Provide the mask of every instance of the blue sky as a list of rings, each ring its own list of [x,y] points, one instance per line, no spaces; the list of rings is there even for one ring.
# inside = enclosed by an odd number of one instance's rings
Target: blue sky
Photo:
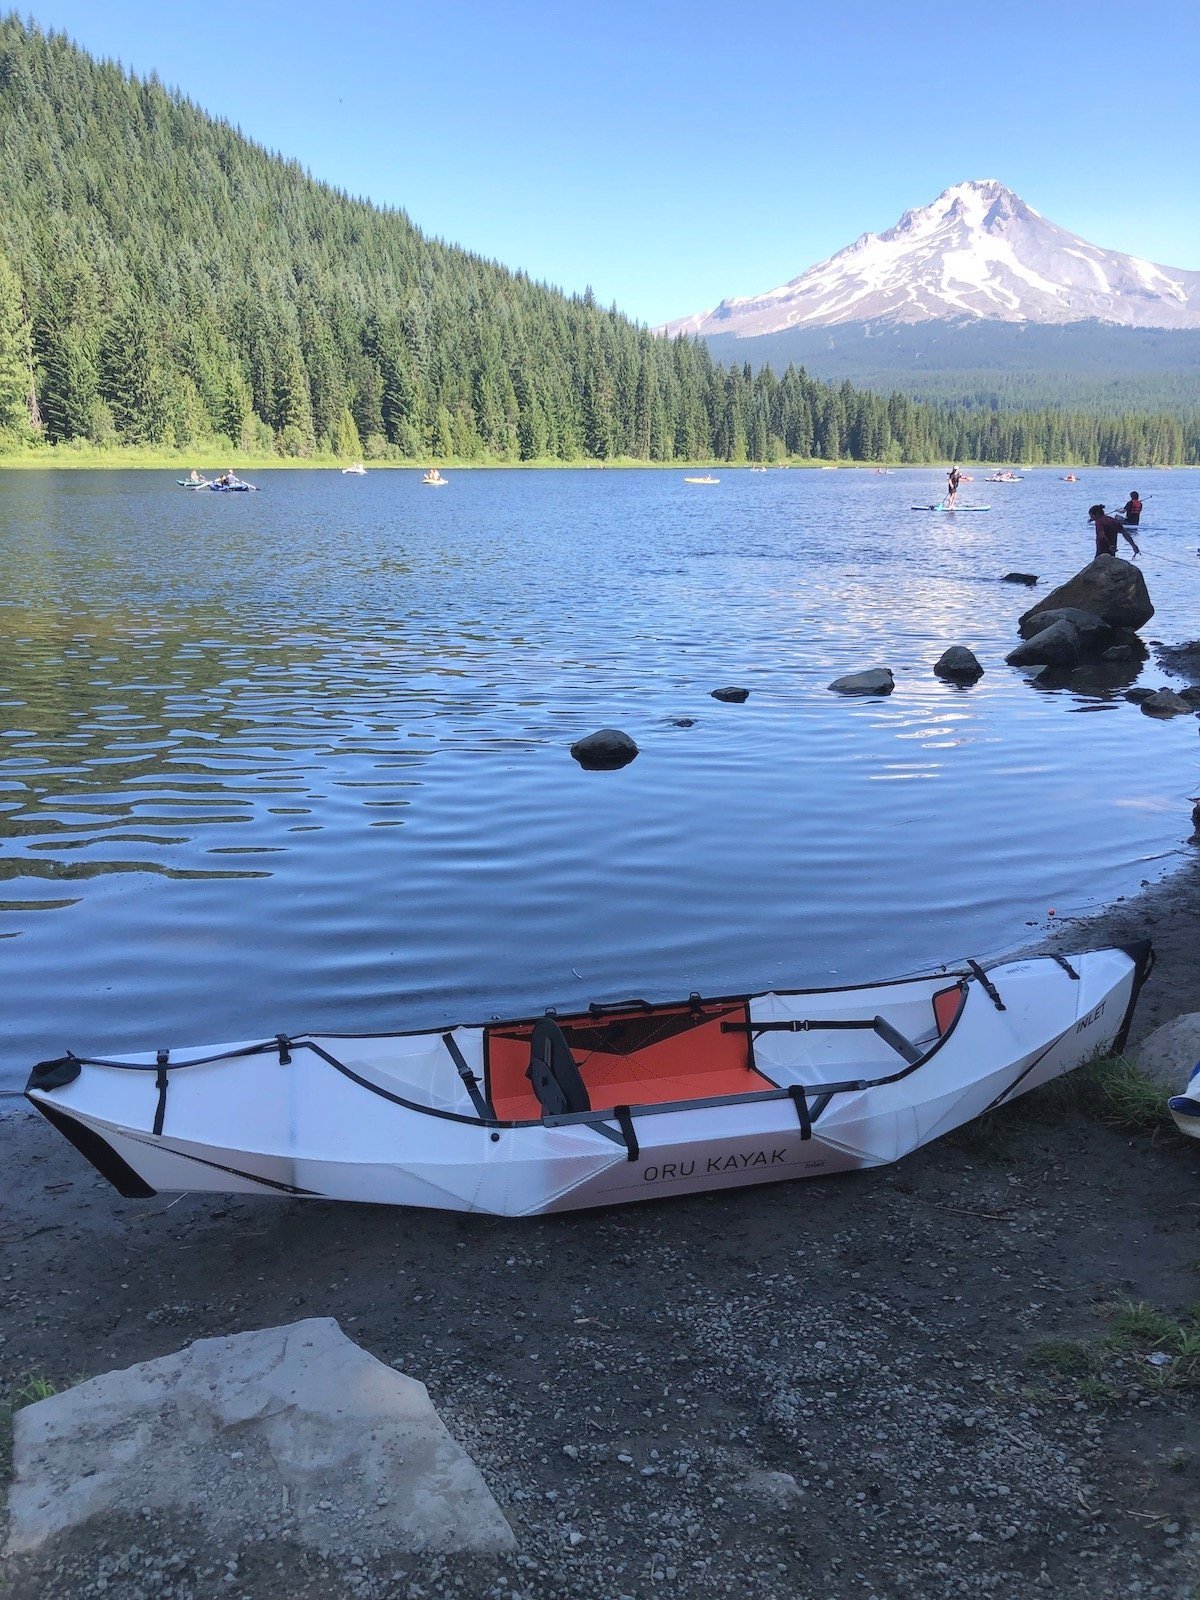
[[[163,5],[161,0],[42,0],[34,19],[145,75],[152,71],[259,142],[299,160],[319,178],[383,204],[401,206],[422,229],[575,292],[590,284],[599,298],[650,324],[710,307],[725,295],[763,292],[963,178],[998,177],[1046,216],[1097,244],[1200,270],[1200,10],[1192,0],[1010,0],[1009,5],[759,0],[731,3],[613,0],[578,7],[542,0],[414,5],[365,0],[341,8],[302,0],[225,0]]]

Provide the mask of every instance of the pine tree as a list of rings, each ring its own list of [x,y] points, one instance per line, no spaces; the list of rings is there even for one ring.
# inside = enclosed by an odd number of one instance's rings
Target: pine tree
[[[29,323],[25,317],[19,283],[4,255],[0,252],[0,433],[18,434],[28,432],[32,389],[31,344]]]

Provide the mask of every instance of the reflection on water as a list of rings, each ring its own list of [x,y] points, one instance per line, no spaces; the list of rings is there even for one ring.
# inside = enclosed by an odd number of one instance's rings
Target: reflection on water
[[[271,473],[258,497],[186,496],[162,473],[0,473],[0,936],[9,1014],[0,1053],[0,1082],[11,1087],[39,1054],[237,1037],[316,1025],[379,1030],[622,994],[855,980],[1015,944],[1041,913],[1129,890],[1187,834],[1197,746],[1195,719],[1156,724],[1123,700],[1131,683],[1166,681],[1154,665],[1120,664],[1034,680],[1002,664],[1032,593],[997,581],[1011,567],[1042,573],[1041,593],[1089,558],[1088,503],[1123,499],[1126,475],[1087,473],[1087,489],[1034,473],[975,527],[908,513],[937,474],[726,472],[718,491],[694,497],[672,472],[456,473],[442,497],[421,496],[416,473]],[[1186,640],[1197,570],[1188,540],[1200,499],[1194,475],[1176,474],[1156,497],[1141,543],[1157,615],[1147,634]],[[604,724],[629,730],[643,754],[620,773],[582,774],[566,753],[574,738]],[[887,663],[898,681],[890,699],[847,701],[825,687],[840,672]],[[970,644],[987,673],[967,689],[936,680],[931,665],[949,643]],[[751,690],[745,705],[717,703],[708,691],[729,683]]]

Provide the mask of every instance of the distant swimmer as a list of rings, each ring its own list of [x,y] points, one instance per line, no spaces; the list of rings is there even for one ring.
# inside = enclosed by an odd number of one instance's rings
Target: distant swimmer
[[[1103,505],[1097,504],[1089,509],[1088,520],[1094,523],[1096,543],[1095,557],[1103,555],[1117,556],[1117,538],[1119,533],[1129,543],[1136,555],[1140,554],[1139,548],[1119,517],[1111,516],[1105,513]]]
[[[950,470],[947,477],[947,490],[945,502],[946,509],[955,509],[958,489],[961,481],[961,475],[955,464]]]
[[[1136,490],[1130,492],[1130,498],[1122,509],[1121,513],[1127,526],[1138,527],[1143,507],[1143,503]]]

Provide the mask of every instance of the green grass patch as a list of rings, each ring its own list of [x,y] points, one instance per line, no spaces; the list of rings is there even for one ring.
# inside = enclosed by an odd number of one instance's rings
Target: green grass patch
[[[1134,1063],[1121,1054],[1100,1057],[1044,1085],[1030,1096],[1030,1103],[1044,1109],[1077,1110],[1119,1131],[1131,1133],[1178,1135],[1178,1130],[1167,1108],[1167,1092]]]
[[[1106,1406],[1147,1393],[1171,1393],[1200,1390],[1200,1304],[1177,1316],[1144,1302],[1126,1300],[1109,1309],[1110,1325],[1098,1339],[1090,1340],[1054,1337],[1039,1339],[1029,1351],[1028,1364],[1045,1374],[1060,1399],[1082,1399],[1093,1405]]]
[[[16,1412],[29,1405],[50,1397],[71,1385],[59,1383],[43,1373],[31,1373],[19,1378],[11,1385],[7,1399],[0,1401],[0,1484],[7,1484],[12,1474],[13,1422]]]

